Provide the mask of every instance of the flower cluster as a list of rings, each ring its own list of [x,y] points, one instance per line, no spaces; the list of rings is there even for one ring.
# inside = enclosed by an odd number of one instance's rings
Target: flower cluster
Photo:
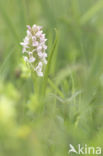
[[[42,72],[44,64],[47,64],[47,59],[46,61],[47,53],[45,52],[47,48],[47,47],[45,43],[47,39],[45,38],[45,34],[43,34],[42,28],[41,26],[33,25],[31,28],[28,24],[27,29],[27,35],[24,39],[24,42],[19,43],[23,46],[24,61],[28,63],[33,70],[34,71],[36,72],[38,76],[43,76],[43,70]]]

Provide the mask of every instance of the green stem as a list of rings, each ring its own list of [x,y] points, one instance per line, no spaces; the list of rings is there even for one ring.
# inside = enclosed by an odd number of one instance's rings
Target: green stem
[[[38,94],[39,90],[38,85],[38,81],[37,76],[33,73],[31,73],[32,78],[34,86],[34,91],[37,96],[39,93]]]

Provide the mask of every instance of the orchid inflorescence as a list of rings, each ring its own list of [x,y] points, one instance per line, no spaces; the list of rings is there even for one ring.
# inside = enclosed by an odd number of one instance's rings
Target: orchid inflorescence
[[[46,63],[47,65],[47,59],[46,61],[47,53],[45,52],[47,48],[47,47],[45,43],[48,40],[45,38],[45,34],[43,34],[42,28],[41,26],[33,25],[32,27],[28,25],[27,28],[27,35],[24,39],[24,41],[20,43],[23,47],[23,51],[22,51],[24,55],[23,58],[24,56],[24,61],[30,65],[31,69],[36,72],[38,76],[43,76],[43,67]]]

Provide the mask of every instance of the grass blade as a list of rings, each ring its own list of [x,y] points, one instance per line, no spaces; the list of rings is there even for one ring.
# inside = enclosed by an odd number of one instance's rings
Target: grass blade
[[[83,25],[87,22],[99,11],[103,8],[103,1],[98,1],[100,2],[96,2],[98,3],[96,4],[83,15],[80,20],[80,24]]]
[[[18,42],[19,42],[19,38],[13,25],[10,18],[9,17],[5,11],[1,4],[1,1],[0,4],[0,12],[5,22],[8,26],[12,34],[16,40]]]
[[[46,90],[46,88],[48,80],[48,76],[51,65],[52,59],[55,52],[55,50],[57,45],[58,39],[58,35],[56,30],[56,37],[51,51],[48,59],[48,64],[47,64],[44,77],[42,89],[42,94],[44,97]]]
[[[64,95],[63,94],[55,84],[49,79],[48,78],[48,82],[50,85],[56,92],[61,98],[64,98]]]

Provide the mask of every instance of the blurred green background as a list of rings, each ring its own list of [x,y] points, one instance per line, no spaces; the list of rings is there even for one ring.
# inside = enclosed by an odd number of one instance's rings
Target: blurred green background
[[[96,147],[97,146],[103,147],[103,1],[101,0],[0,0],[0,156],[63,156],[74,155],[72,154],[68,154],[69,144],[73,144],[76,148],[78,144],[92,146]],[[48,47],[47,53],[49,54],[55,38],[55,33],[54,29],[56,28],[58,35],[58,41],[52,61],[50,70],[49,71],[49,76],[53,83],[52,85],[47,84],[46,93],[45,97],[37,96],[35,92],[35,86],[29,70],[23,62],[22,59],[22,50],[20,43],[26,35],[26,25],[31,25],[35,24],[42,25],[48,41],[47,43]],[[62,93],[64,97],[60,97],[57,90],[58,90]],[[40,86],[42,82],[40,78],[38,85]]]

